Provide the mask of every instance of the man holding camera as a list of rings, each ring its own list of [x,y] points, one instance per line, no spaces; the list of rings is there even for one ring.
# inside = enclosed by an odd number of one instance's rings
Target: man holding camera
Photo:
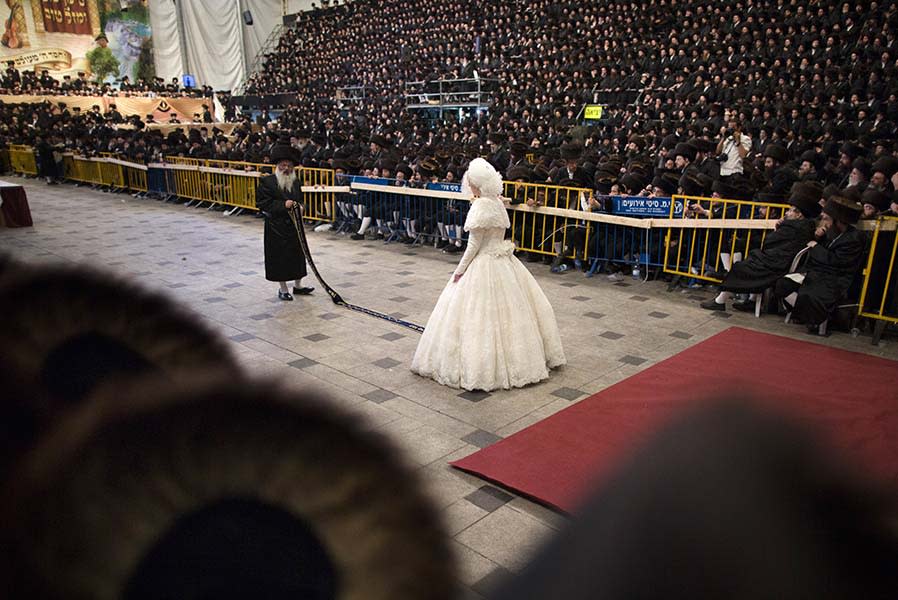
[[[743,173],[743,160],[747,155],[752,146],[751,138],[742,131],[741,123],[734,119],[730,119],[729,126],[721,129],[721,139],[717,146],[718,159],[721,163],[720,176],[725,177]]]

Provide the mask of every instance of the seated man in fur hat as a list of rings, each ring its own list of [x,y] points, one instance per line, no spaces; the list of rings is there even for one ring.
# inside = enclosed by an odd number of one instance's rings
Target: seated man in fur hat
[[[797,319],[808,326],[810,330],[826,320],[847,293],[860,269],[866,245],[866,234],[855,227],[862,212],[861,204],[848,195],[835,195],[826,202],[820,224],[816,232],[817,241],[809,253],[808,258],[800,272],[788,275],[777,281],[775,288],[776,297],[781,300]]]
[[[293,297],[288,290],[287,281],[294,280],[293,294],[309,295],[315,288],[302,286],[301,279],[307,275],[304,253],[290,215],[295,206],[301,205],[302,194],[300,182],[297,178],[295,170],[299,159],[295,150],[289,145],[288,140],[281,140],[272,148],[271,159],[276,165],[275,172],[260,179],[256,192],[256,206],[265,214],[264,245],[266,280],[279,282],[278,299],[285,301],[292,301]]]
[[[701,307],[709,310],[724,311],[726,307],[726,301],[730,299],[734,293],[751,293],[747,300],[733,304],[734,309],[744,311],[754,311],[754,294],[762,292],[787,273],[796,254],[814,238],[816,225],[814,220],[820,215],[821,209],[819,202],[822,192],[821,185],[809,182],[794,184],[789,199],[790,207],[778,224],[776,229],[765,237],[763,248],[752,250],[746,259],[733,264],[720,286],[721,292],[714,298],[701,303]]]
[[[778,144],[769,144],[764,151],[764,174],[766,183],[759,193],[759,200],[767,202],[781,202],[787,195],[793,184],[798,178],[797,173],[788,166],[790,156],[786,148]]]

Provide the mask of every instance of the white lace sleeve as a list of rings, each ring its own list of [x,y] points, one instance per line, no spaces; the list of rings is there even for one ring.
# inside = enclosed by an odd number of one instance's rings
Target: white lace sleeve
[[[481,243],[482,230],[474,229],[469,232],[467,247],[457,267],[454,272],[454,275],[460,275],[464,273],[471,262],[475,258],[479,251]]]

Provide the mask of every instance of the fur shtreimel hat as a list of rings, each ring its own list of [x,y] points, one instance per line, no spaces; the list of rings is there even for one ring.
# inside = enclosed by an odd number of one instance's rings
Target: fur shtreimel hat
[[[107,381],[123,377],[152,374],[159,379],[180,379],[197,371],[241,372],[227,344],[200,319],[159,294],[150,292],[109,274],[80,268],[50,266],[30,270],[3,278],[0,288],[0,310],[9,321],[0,330],[0,384],[35,393],[52,405],[77,403]],[[47,301],[46,289],[55,289],[52,301]]]
[[[123,394],[108,389],[64,418],[18,461],[0,500],[0,550],[4,555],[0,575],[11,598],[364,598],[374,600],[451,600],[455,578],[448,538],[415,473],[406,468],[386,440],[315,396],[293,393],[262,383],[229,379],[221,382],[172,387],[153,383]]]
[[[850,225],[854,225],[858,222],[863,210],[862,206],[859,202],[838,194],[831,197],[826,203],[822,212],[830,216],[833,220],[842,222]]]

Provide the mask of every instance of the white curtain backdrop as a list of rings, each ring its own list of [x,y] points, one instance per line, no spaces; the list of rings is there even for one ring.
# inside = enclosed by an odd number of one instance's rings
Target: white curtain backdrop
[[[218,90],[233,90],[244,80],[245,72],[241,27],[240,3],[236,0],[180,0],[178,3],[182,26],[184,27],[185,53],[187,67],[196,79],[197,85],[209,85]]]
[[[246,26],[242,19],[240,21],[242,29],[245,54],[245,70],[249,71],[256,56],[261,50],[271,32],[282,21],[282,0],[241,0],[241,12],[248,10],[252,13],[254,25]]]
[[[287,14],[293,14],[302,11],[306,11],[311,9],[311,5],[314,3],[320,7],[322,3],[318,0],[287,0],[287,7],[286,5]]]
[[[178,21],[178,12],[176,3],[170,0],[154,0],[149,3],[149,9],[153,40],[155,69],[158,76],[170,81],[172,77],[179,77],[183,72],[182,57]]]
[[[282,0],[150,0],[149,7],[153,35],[156,73],[167,81],[186,73],[194,75],[197,86],[210,85],[216,90],[233,90],[241,84],[257,55],[275,26],[281,22],[283,9]],[[243,13],[247,9],[252,13],[253,25],[244,24]]]

